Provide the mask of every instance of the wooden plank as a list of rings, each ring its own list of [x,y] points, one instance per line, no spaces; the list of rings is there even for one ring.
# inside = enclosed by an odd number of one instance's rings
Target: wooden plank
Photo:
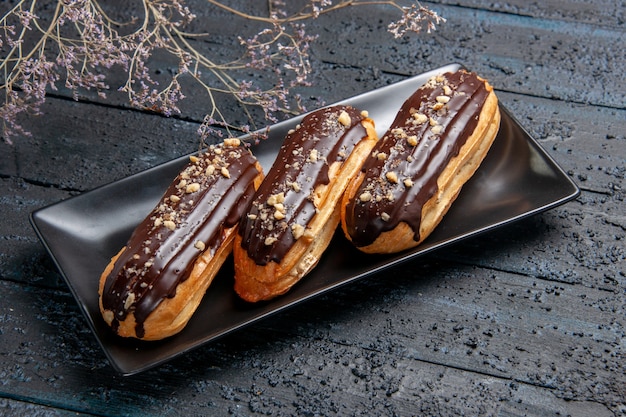
[[[73,411],[60,409],[13,399],[0,398],[0,415],[7,416],[52,417],[66,417],[73,416],[78,417],[84,414]]]
[[[520,123],[548,152],[556,160],[578,185],[584,189],[619,198],[625,188],[624,177],[626,170],[626,109],[618,109],[572,103],[566,103],[542,98],[519,95],[498,91],[498,96],[503,104],[508,108]]]
[[[540,410],[567,409],[569,401],[576,401],[605,415],[618,406],[625,382],[622,353],[625,328],[619,322],[598,321],[607,305],[619,306],[619,297],[569,284],[556,284],[535,278],[501,273],[474,267],[456,267],[450,264],[415,262],[412,268],[402,268],[402,274],[381,275],[290,311],[184,357],[156,370],[131,378],[117,379],[105,362],[68,294],[2,283],[2,290],[12,302],[2,305],[2,331],[12,344],[5,346],[20,360],[2,363],[4,395],[19,395],[48,403],[55,401],[85,412],[140,413],[145,416],[163,409],[165,415],[199,406],[206,397],[219,409],[246,406],[260,410],[277,405],[287,413],[310,410],[325,414],[334,410],[397,409],[400,415],[414,407],[446,406],[445,410],[472,413],[521,408],[525,403]],[[174,399],[167,393],[176,391]]]
[[[29,126],[33,137],[16,140],[15,147],[16,158],[19,162],[18,175],[29,181],[76,192],[86,191],[197,150],[201,140],[197,132],[198,124],[132,111],[51,98],[47,100],[43,110],[46,116],[30,119]]]
[[[620,319],[607,319],[605,311],[624,311],[623,291],[616,293],[569,284],[552,282],[531,276],[524,276],[470,266],[457,268],[452,264],[425,264],[416,261],[412,268],[406,265],[367,281],[366,285],[339,292],[318,302],[324,309],[306,310],[307,319],[321,317],[323,321],[310,326],[303,324],[298,332],[305,339],[332,340],[339,344],[360,346],[382,354],[393,352],[396,357],[410,358],[553,389],[556,396],[573,400],[586,398],[593,391],[605,405],[619,404],[624,394],[624,343],[626,331]],[[594,391],[602,383],[603,394]]]
[[[499,89],[522,94],[581,103],[587,103],[624,109],[625,80],[621,70],[626,64],[626,56],[623,52],[623,30],[582,23],[566,22],[472,9],[440,6],[440,13],[448,19],[435,33],[393,41],[380,41],[386,22],[393,20],[393,13],[384,7],[376,12],[379,19],[371,20],[371,14],[357,8],[338,12],[340,24],[325,24],[324,16],[309,26],[321,35],[314,47],[315,57],[324,61],[365,68],[375,67],[382,71],[408,75],[415,74],[452,62],[459,62],[476,71],[488,79]]]
[[[579,284],[587,288],[597,288],[613,294],[623,294],[626,290],[626,254],[623,249],[626,236],[626,217],[623,213],[623,201],[592,194],[584,194],[576,202],[514,225],[504,228],[437,253],[435,256],[441,259],[453,260],[469,264],[541,278],[557,283]]]
[[[17,166],[16,151],[14,147],[3,146],[2,150],[3,150],[0,154],[0,177],[15,176],[17,175]]]
[[[522,0],[511,0],[504,2],[495,2],[480,0],[432,0],[423,4],[435,3],[459,6],[465,8],[474,8],[524,16],[539,17],[570,22],[580,22],[623,29],[624,22],[626,18],[625,11],[626,4],[622,1],[606,0],[596,0],[592,1],[580,0],[570,0],[566,1],[556,0],[550,0],[538,2],[530,2]]]
[[[3,372],[2,395],[21,395],[32,400],[92,413],[179,415],[194,410],[247,410],[261,412],[274,408],[286,413],[315,412],[323,414],[353,410],[396,410],[400,415],[417,409],[472,413],[524,410],[532,415],[543,415],[550,410],[571,410],[572,403],[606,416],[618,406],[624,383],[620,341],[624,330],[617,322],[600,325],[594,321],[605,295],[600,291],[584,291],[585,298],[575,286],[563,285],[557,287],[534,278],[497,274],[488,270],[432,264],[419,266],[417,275],[405,268],[384,279],[378,278],[301,307],[186,356],[156,370],[130,378],[117,379],[102,358],[70,297],[57,291],[54,304],[50,302],[50,292],[2,282],[1,325],[6,337],[19,333],[20,337],[7,337],[5,348],[13,349],[15,361],[6,362],[6,355],[0,356]],[[603,392],[593,392],[601,383]],[[36,320],[28,313],[34,309]]]
[[[0,280],[19,281],[35,285],[53,288],[67,288],[56,268],[47,254],[29,223],[29,216],[32,211],[69,197],[69,193],[55,188],[30,184],[18,178],[0,178],[0,209],[3,219],[3,226],[0,230]]]

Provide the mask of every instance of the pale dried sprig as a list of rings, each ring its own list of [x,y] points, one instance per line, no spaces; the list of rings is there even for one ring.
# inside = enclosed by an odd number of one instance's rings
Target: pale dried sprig
[[[17,121],[20,114],[39,114],[47,92],[56,90],[61,80],[77,100],[80,91],[93,90],[104,99],[109,86],[105,75],[110,68],[120,67],[126,75],[126,80],[118,89],[127,94],[131,106],[168,115],[181,113],[178,104],[184,97],[182,79],[195,81],[208,95],[208,113],[199,131],[204,140],[209,136],[220,135],[223,130],[248,133],[256,129],[249,107],[258,106],[263,109],[266,120],[275,122],[279,113],[295,114],[304,110],[300,96],[291,92],[295,87],[307,86],[311,68],[308,49],[316,37],[306,33],[303,21],[346,7],[373,5],[390,5],[402,11],[402,18],[388,28],[397,37],[409,31],[418,32],[426,22],[428,32],[443,20],[424,7],[403,8],[395,0],[377,1],[355,0],[308,0],[300,10],[290,11],[287,1],[268,0],[269,12],[267,16],[253,15],[232,8],[218,0],[207,0],[207,4],[265,25],[255,36],[238,38],[242,49],[240,58],[225,62],[218,62],[198,49],[198,37],[209,38],[207,34],[190,33],[185,29],[196,17],[181,0],[142,0],[143,16],[129,18],[128,22],[118,23],[108,16],[97,0],[57,0],[51,19],[41,20],[37,14],[38,7],[44,7],[36,0],[21,0],[0,19],[0,47],[5,57],[0,63],[0,95],[5,100],[0,109],[4,141],[11,143],[11,137],[29,134]],[[220,108],[218,95],[226,93],[240,104],[249,123],[237,126],[229,122]],[[167,55],[177,61],[177,68],[165,82],[156,80],[150,66],[156,53]],[[271,87],[262,87],[237,75],[245,70],[261,71],[274,77]]]
[[[0,47],[7,47],[4,59],[0,63],[1,91],[4,96],[4,103],[0,108],[0,118],[2,119],[4,140],[11,143],[11,136],[28,133],[17,121],[18,116],[23,113],[39,114],[48,89],[57,90],[57,82],[64,78],[66,87],[70,89],[77,99],[79,89],[91,90],[95,89],[101,97],[105,97],[105,91],[109,88],[103,75],[98,72],[101,68],[110,68],[115,65],[127,66],[127,57],[119,48],[116,41],[120,36],[112,27],[111,21],[95,2],[64,0],[57,3],[47,27],[35,13],[38,1],[20,1],[0,19]]]
[[[403,36],[408,32],[419,33],[425,28],[428,34],[437,29],[437,25],[446,21],[446,19],[438,15],[437,12],[431,10],[423,6],[419,4],[413,4],[409,7],[403,7],[402,10],[403,14],[402,18],[388,25],[388,30],[393,34],[395,38],[399,38]]]

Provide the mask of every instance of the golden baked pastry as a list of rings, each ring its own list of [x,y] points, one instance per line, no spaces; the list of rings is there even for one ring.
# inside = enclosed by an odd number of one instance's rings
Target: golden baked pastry
[[[373,122],[366,113],[349,106],[335,106],[322,109],[307,115],[297,127],[288,133],[273,165],[256,194],[247,214],[242,220],[234,248],[235,272],[235,290],[244,300],[252,302],[270,299],[286,292],[315,266],[328,245],[339,223],[339,201],[350,179],[359,171],[364,160],[370,153],[377,140]]]
[[[262,170],[255,157],[235,139],[227,139],[221,144],[211,146],[199,155],[190,157],[190,161],[169,187],[157,205],[135,230],[126,245],[111,261],[101,275],[99,289],[99,306],[104,319],[117,335],[147,340],[157,340],[176,334],[187,324],[224,261],[232,251],[232,244],[240,219],[263,177]]]
[[[367,253],[394,253],[417,246],[432,232],[442,219],[466,182],[470,179],[487,154],[499,130],[500,116],[497,98],[491,85],[474,73],[461,70],[435,76],[422,86],[403,104],[391,126],[376,146],[360,172],[349,185],[342,201],[341,223],[345,236],[360,250]]]

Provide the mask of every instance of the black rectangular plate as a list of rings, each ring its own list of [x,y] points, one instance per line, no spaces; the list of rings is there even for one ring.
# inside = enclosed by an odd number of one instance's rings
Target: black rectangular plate
[[[148,214],[188,159],[183,157],[36,211],[31,216],[31,223],[61,272],[110,362],[121,374],[130,375],[163,363],[183,353],[270,315],[332,289],[464,239],[554,207],[576,198],[581,191],[552,159],[501,105],[502,118],[500,131],[488,155],[474,177],[468,182],[442,222],[426,241],[416,249],[389,256],[366,256],[357,251],[338,233],[316,268],[287,294],[272,301],[253,305],[247,304],[238,299],[233,290],[232,265],[225,265],[217,276],[196,313],[184,330],[176,336],[157,342],[143,342],[122,339],[112,333],[100,316],[97,291],[100,274],[110,259],[125,243],[135,226]],[[389,86],[341,101],[367,111],[376,123],[378,133],[382,136],[405,99],[432,75],[461,68],[459,64],[451,64]],[[253,151],[267,172],[273,161],[286,132],[300,121],[300,117],[271,126],[268,139],[253,147]]]

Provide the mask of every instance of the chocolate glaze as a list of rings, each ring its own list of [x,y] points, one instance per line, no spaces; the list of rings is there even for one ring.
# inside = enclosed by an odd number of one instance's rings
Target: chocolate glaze
[[[376,145],[372,154],[366,161],[363,167],[365,178],[355,196],[346,209],[346,223],[351,226],[349,232],[352,242],[359,247],[366,246],[374,242],[381,233],[392,230],[401,222],[407,223],[414,232],[415,242],[420,240],[420,224],[423,205],[438,191],[437,180],[451,159],[458,155],[459,151],[476,128],[481,110],[489,93],[483,81],[477,78],[476,74],[461,70],[434,77],[421,87],[403,104],[390,128]],[[368,196],[360,199],[361,194]]]
[[[311,196],[317,186],[323,184],[328,184],[330,180],[328,174],[329,166],[335,161],[345,161],[356,144],[368,135],[361,122],[364,118],[361,111],[349,106],[337,106],[319,110],[306,116],[298,127],[288,133],[273,165],[260,187],[250,207],[248,216],[243,218],[239,230],[242,240],[242,246],[257,265],[265,265],[271,261],[279,263],[300,236],[293,229],[307,226],[317,213]],[[276,219],[273,214],[278,210],[273,204],[267,204],[271,196],[281,196],[284,218]],[[349,115],[347,126],[338,121],[342,111]]]
[[[254,193],[253,179],[259,174],[255,165],[256,160],[249,151],[242,147],[216,145],[192,160],[171,184],[159,203],[135,230],[106,280],[102,297],[103,308],[114,312],[113,330],[133,311],[136,322],[136,334],[140,339],[144,334],[143,323],[164,298],[175,297],[177,286],[188,278],[197,257],[206,250],[213,255],[224,239],[224,230],[235,226],[243,214]]]

